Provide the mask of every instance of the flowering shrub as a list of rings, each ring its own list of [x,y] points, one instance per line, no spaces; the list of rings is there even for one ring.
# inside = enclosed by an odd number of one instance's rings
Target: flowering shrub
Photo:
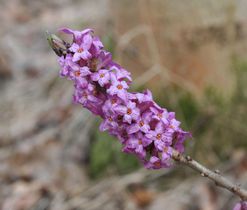
[[[94,114],[100,116],[103,120],[100,126],[100,131],[107,131],[112,135],[118,138],[123,146],[123,152],[135,154],[147,169],[157,169],[171,166],[171,158],[173,149],[182,153],[184,150],[184,142],[187,137],[190,137],[190,133],[183,131],[180,127],[180,122],[176,120],[174,112],[169,112],[164,108],[162,108],[153,101],[152,94],[148,89],[142,93],[127,91],[132,80],[129,72],[113,61],[110,53],[103,49],[103,45],[99,38],[93,35],[93,32],[90,28],[82,31],[76,31],[65,28],[60,30],[65,33],[73,36],[72,44],[64,43],[56,43],[61,45],[59,49],[54,46],[54,50],[59,56],[59,63],[61,67],[60,75],[74,82],[74,94],[73,96],[74,102],[80,104],[89,110]]]

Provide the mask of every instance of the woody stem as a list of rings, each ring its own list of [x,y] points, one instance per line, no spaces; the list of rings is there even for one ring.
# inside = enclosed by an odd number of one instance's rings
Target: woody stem
[[[172,158],[177,162],[185,165],[193,169],[198,172],[204,177],[206,177],[210,179],[215,182],[216,185],[218,186],[226,189],[238,196],[244,201],[247,201],[247,190],[244,189],[239,186],[240,185],[234,184],[229,180],[220,174],[219,171],[212,171],[199,163],[191,158],[190,156],[183,156],[182,154],[175,150],[173,150]]]

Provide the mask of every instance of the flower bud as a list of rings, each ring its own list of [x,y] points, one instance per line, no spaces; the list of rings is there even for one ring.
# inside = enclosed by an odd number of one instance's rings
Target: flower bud
[[[63,55],[66,55],[69,47],[69,44],[64,41],[54,34],[52,34],[47,31],[46,34],[47,40],[50,46],[56,54],[60,57]]]

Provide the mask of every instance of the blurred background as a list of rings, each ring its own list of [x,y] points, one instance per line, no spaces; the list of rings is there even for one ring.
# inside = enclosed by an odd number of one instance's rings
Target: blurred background
[[[171,169],[155,171],[145,170],[134,157],[120,153],[121,147],[117,140],[104,133],[100,133],[97,128],[100,121],[79,106],[72,104],[72,83],[58,77],[59,69],[56,56],[48,46],[45,35],[46,29],[55,34],[58,28],[65,27],[81,30],[87,27],[93,28],[102,39],[107,50],[112,52],[115,60],[131,72],[134,79],[131,90],[140,91],[147,88],[152,90],[156,100],[159,104],[177,113],[177,118],[182,121],[183,128],[192,132],[194,138],[187,141],[186,153],[212,169],[218,169],[232,180],[247,187],[247,63],[247,0],[172,0],[54,0],[0,0],[0,163],[0,210],[135,210],[139,209],[152,210],[170,209],[175,210],[224,210],[231,209],[238,198],[200,177],[193,171],[184,167],[176,167]]]

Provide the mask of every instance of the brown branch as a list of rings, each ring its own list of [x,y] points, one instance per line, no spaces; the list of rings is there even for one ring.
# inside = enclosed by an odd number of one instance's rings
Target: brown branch
[[[201,176],[206,177],[207,177],[213,181],[214,181],[217,186],[224,188],[237,195],[244,201],[246,201],[247,199],[247,190],[246,190],[242,188],[238,185],[233,183],[220,174],[219,175],[219,171],[212,171],[191,158],[190,156],[183,156],[182,154],[175,150],[173,150],[172,158],[179,163],[183,164],[193,169],[201,174]]]

